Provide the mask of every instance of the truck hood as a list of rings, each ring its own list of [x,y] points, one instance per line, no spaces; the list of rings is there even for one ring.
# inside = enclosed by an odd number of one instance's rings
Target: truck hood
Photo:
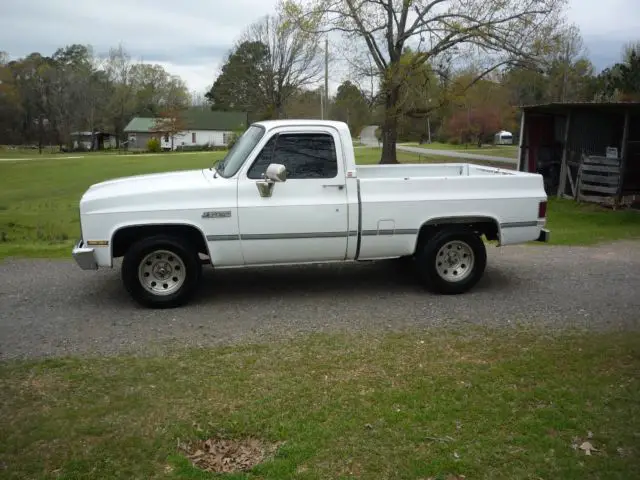
[[[90,213],[144,210],[151,206],[155,209],[176,208],[179,204],[199,197],[204,190],[210,192],[214,184],[207,178],[213,178],[213,174],[209,169],[203,170],[192,170],[132,176],[113,179],[92,185],[85,193],[80,202],[81,213]]]

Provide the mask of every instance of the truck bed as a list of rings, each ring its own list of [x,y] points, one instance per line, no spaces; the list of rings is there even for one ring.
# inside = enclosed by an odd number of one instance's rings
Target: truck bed
[[[363,179],[386,178],[386,179],[399,178],[444,177],[476,176],[499,175],[533,175],[528,173],[507,169],[483,166],[466,163],[439,163],[437,164],[408,164],[378,165],[356,166],[357,177]]]
[[[422,225],[449,218],[465,218],[492,221],[498,229],[501,246],[529,241],[538,238],[541,225],[538,215],[539,202],[547,200],[541,176],[534,174],[499,168],[486,167],[465,163],[443,164],[363,166],[357,168],[358,187],[361,205],[361,232],[360,259],[384,258],[402,253],[409,254],[414,251],[419,230]]]

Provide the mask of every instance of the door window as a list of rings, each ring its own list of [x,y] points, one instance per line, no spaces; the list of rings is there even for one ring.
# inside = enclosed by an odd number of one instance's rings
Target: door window
[[[286,134],[276,135],[268,141],[248,171],[248,177],[252,179],[261,179],[270,163],[284,164],[287,171],[287,179],[335,178],[338,172],[337,163],[337,157],[333,138],[330,134],[314,133],[305,134]]]

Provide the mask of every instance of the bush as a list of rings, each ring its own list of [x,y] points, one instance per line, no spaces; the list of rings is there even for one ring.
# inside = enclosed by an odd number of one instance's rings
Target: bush
[[[208,143],[203,145],[181,145],[177,147],[177,151],[182,152],[188,152],[209,151],[223,151],[228,148],[222,145],[213,145]]]
[[[237,131],[233,131],[228,141],[228,143],[227,148],[231,149],[238,139],[243,135],[244,131],[245,130],[235,130]]]
[[[152,138],[147,141],[147,148],[148,152],[154,153],[158,153],[161,151],[161,147],[160,142],[157,138]]]

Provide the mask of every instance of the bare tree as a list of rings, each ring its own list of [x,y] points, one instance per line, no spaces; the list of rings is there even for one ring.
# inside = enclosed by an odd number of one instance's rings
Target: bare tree
[[[108,84],[112,92],[108,107],[109,114],[115,131],[117,148],[119,147],[124,128],[129,120],[134,107],[134,94],[132,82],[132,65],[130,56],[121,44],[116,48],[110,49],[106,60],[104,69],[108,80]]]
[[[384,106],[382,163],[396,163],[396,150],[398,117],[403,113],[400,103],[401,88],[414,71],[428,61],[436,71],[447,72],[456,59],[472,50],[480,52],[485,60],[484,68],[475,77],[479,79],[501,67],[525,59],[534,60],[544,52],[546,40],[553,29],[565,0],[315,0],[310,7],[299,5],[289,8],[290,14],[296,17],[300,26],[307,31],[319,32],[340,31],[345,35],[347,42],[358,42],[365,46],[376,67]],[[410,47],[413,53],[408,62],[401,61],[406,47]],[[317,21],[321,26],[315,27]]]
[[[284,107],[288,99],[301,88],[315,84],[320,78],[323,71],[322,54],[322,46],[314,32],[305,31],[289,19],[286,13],[287,3],[280,3],[275,14],[266,16],[250,26],[244,34],[240,41],[259,42],[265,45],[268,51],[268,58],[263,72],[256,80],[270,105],[272,117],[281,118],[284,114]]]
[[[205,108],[207,104],[207,100],[205,96],[205,92],[193,90],[190,95],[190,105],[193,107],[200,107]]]

